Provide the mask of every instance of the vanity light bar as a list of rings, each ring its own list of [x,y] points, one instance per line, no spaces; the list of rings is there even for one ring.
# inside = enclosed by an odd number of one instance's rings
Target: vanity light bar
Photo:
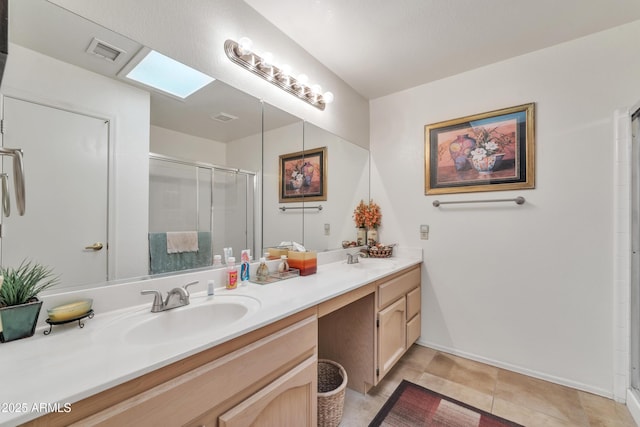
[[[267,52],[260,56],[250,50],[250,40],[243,38],[240,44],[232,40],[226,40],[224,46],[225,53],[231,61],[259,76],[265,80],[321,110],[324,111],[326,105],[332,102],[334,97],[331,92],[321,93],[321,89],[319,85],[307,85],[308,76],[301,74],[297,79],[290,75],[290,72],[287,66],[278,67],[272,64],[272,55]]]

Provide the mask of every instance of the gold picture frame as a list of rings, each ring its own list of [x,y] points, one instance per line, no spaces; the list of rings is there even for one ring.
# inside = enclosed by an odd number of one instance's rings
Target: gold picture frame
[[[535,189],[535,175],[534,102],[521,105],[432,124],[425,126],[425,194],[430,195],[522,189]]]
[[[279,156],[279,203],[311,201],[327,201],[327,147],[320,148],[312,149],[293,153],[285,154]]]

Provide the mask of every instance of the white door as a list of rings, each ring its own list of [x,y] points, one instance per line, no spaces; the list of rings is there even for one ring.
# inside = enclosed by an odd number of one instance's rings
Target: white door
[[[10,216],[2,218],[1,261],[3,266],[18,266],[25,258],[54,268],[54,273],[60,275],[61,286],[74,286],[107,280],[108,158],[108,145],[109,123],[104,120],[5,96],[3,100],[3,147],[23,149],[26,193],[26,211],[24,216],[19,216],[15,207],[15,192],[13,183],[11,158],[3,156],[3,172],[8,173],[12,207]]]

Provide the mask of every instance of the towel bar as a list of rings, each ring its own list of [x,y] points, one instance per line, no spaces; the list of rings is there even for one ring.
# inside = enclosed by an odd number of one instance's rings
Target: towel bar
[[[497,199],[477,200],[455,201],[444,201],[442,202],[438,200],[433,200],[433,206],[438,207],[445,204],[453,204],[476,203],[482,203],[505,202],[514,202],[519,205],[525,204],[525,198],[521,196],[517,196],[519,197],[508,199]]]
[[[307,209],[316,209],[319,211],[320,211],[324,208],[323,207],[322,205],[319,205],[315,206],[304,206],[294,207],[290,207],[282,206],[278,209],[284,212],[287,210]]]

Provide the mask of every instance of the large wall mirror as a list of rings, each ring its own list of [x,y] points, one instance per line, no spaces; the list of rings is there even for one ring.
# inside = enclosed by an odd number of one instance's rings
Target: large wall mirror
[[[368,152],[217,80],[181,101],[122,79],[122,72],[146,47],[44,0],[10,0],[9,33],[10,51],[2,87],[3,118],[5,122],[4,146],[24,149],[27,192],[27,212],[22,218],[13,211],[2,219],[2,265],[16,265],[27,258],[53,267],[61,277],[61,287],[78,287],[210,265],[212,255],[222,254],[222,248],[233,247],[234,253],[248,247],[256,257],[264,248],[293,240],[320,251],[339,247],[341,241],[354,239],[351,213],[358,200],[368,198]],[[320,202],[324,210],[292,209],[282,211],[281,207],[304,207],[312,202],[280,203],[278,196],[280,156],[317,147],[327,147],[327,200]],[[154,259],[154,247],[169,232],[197,233],[199,261],[184,260],[166,269],[163,250]],[[2,170],[11,177],[11,163],[4,161]]]
[[[264,181],[264,199],[263,203],[264,219],[263,241],[266,248],[293,242],[300,243],[308,250],[323,251],[342,247],[342,242],[355,240],[355,226],[352,220],[353,210],[360,200],[367,200],[369,193],[369,151],[316,126],[269,106],[265,106],[264,113],[265,125],[263,159]],[[293,175],[304,175],[300,179],[323,181],[322,197],[318,197],[316,192],[305,193],[305,181],[297,188]],[[308,158],[313,165],[312,177],[302,169]],[[283,188],[288,188],[292,196],[289,200],[281,197]],[[315,163],[318,151],[322,152],[324,164]],[[290,158],[291,168],[282,166]]]

